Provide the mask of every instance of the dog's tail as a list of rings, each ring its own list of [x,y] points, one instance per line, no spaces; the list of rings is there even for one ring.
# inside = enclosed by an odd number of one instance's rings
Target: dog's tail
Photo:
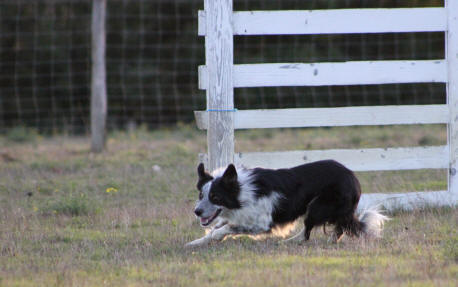
[[[361,230],[363,234],[370,237],[377,238],[381,237],[383,229],[384,223],[391,219],[380,212],[378,205],[367,209],[361,212],[358,219],[361,223]]]

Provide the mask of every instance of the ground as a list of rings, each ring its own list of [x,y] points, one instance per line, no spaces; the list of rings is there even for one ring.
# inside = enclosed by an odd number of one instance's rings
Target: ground
[[[45,138],[26,129],[12,131],[0,137],[0,286],[286,286],[330,285],[349,286],[456,286],[458,275],[458,208],[425,208],[411,212],[398,211],[391,214],[382,239],[373,241],[345,238],[338,244],[329,244],[321,229],[314,230],[310,241],[304,244],[280,244],[277,239],[257,240],[241,237],[203,248],[188,250],[182,245],[204,234],[191,212],[197,196],[196,185],[197,153],[205,151],[206,134],[186,124],[174,128],[151,131],[142,128],[132,132],[113,132],[109,134],[106,151],[97,155],[89,153],[89,138],[58,135]],[[261,130],[237,132],[236,150],[247,151],[367,147],[381,147],[446,144],[445,126],[363,127],[322,129]],[[442,169],[417,171],[358,173],[364,192],[390,192],[446,189],[446,172]]]

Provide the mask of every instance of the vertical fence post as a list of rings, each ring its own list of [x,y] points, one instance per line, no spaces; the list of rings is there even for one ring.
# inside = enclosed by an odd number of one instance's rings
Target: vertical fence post
[[[233,85],[233,42],[232,19],[233,8],[232,7],[232,0],[205,0],[204,4],[206,16],[206,34],[205,39],[206,59],[206,63],[208,74],[208,87],[206,91],[208,116],[207,142],[208,150],[208,163],[210,171],[233,162],[234,156],[234,126],[233,121],[234,117]]]
[[[106,84],[105,55],[106,36],[105,34],[106,0],[93,0],[92,13],[92,32],[92,58],[91,103],[91,148],[92,152],[101,152],[105,145],[107,105]]]
[[[4,117],[3,108],[2,97],[0,97],[0,132],[1,130],[6,128],[4,122]]]
[[[445,2],[447,10],[448,26],[447,24],[448,29],[446,33],[446,56],[448,68],[447,99],[450,112],[449,132],[448,136],[450,151],[449,189],[453,199],[458,200],[458,168],[457,164],[458,154],[458,1],[454,0],[449,0]]]

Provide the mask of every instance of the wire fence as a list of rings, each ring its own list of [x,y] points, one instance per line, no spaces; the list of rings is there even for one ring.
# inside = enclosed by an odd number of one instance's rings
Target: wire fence
[[[0,5],[0,131],[19,125],[31,126],[45,133],[60,131],[72,133],[87,133],[89,129],[91,65],[91,0],[1,0]],[[203,8],[203,0],[107,0],[107,48],[106,55],[108,98],[108,128],[122,129],[131,124],[144,124],[155,127],[193,120],[193,110],[205,109],[205,93],[197,88],[197,67],[205,62],[204,38],[197,36],[197,11]],[[369,60],[444,59],[444,33],[417,33],[279,36],[238,36],[234,38],[235,63],[301,62]],[[422,84],[310,87],[249,88],[235,89],[235,104],[238,109],[254,108],[323,107],[392,104],[445,104],[445,85],[436,83]],[[427,0],[388,0],[384,1],[328,0],[234,0],[234,10],[324,9],[361,8],[439,7],[444,5],[443,1]]]

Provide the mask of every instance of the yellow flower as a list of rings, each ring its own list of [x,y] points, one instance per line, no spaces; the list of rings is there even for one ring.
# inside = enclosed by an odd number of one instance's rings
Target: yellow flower
[[[107,194],[108,193],[113,192],[117,192],[118,190],[117,189],[113,187],[110,187],[106,189]]]

